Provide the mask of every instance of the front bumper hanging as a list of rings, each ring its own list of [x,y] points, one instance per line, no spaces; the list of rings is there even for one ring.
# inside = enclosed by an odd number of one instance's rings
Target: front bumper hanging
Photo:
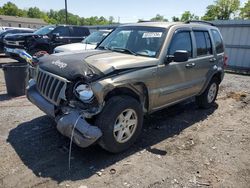
[[[101,131],[98,127],[90,125],[86,120],[82,117],[78,119],[79,116],[82,116],[77,112],[72,111],[68,114],[64,115],[58,120],[57,124],[57,128],[60,133],[65,136],[69,138],[71,138],[72,132],[73,130],[73,142],[77,144],[79,146],[83,148],[87,147],[94,143],[96,140],[102,136],[102,132]]]
[[[69,138],[71,138],[72,132],[73,130],[73,142],[79,146],[80,147],[84,148],[89,146],[92,144],[102,136],[102,132],[99,128],[88,123],[85,119],[80,113],[79,111],[73,111],[73,110],[65,114],[58,116],[56,116],[55,111],[55,106],[44,98],[37,90],[36,87],[35,82],[34,80],[30,80],[29,85],[28,85],[26,94],[28,99],[40,109],[48,115],[56,119],[57,121],[57,128],[60,133],[65,136]],[[81,116],[80,118],[78,117]],[[75,125],[75,130],[74,128]]]

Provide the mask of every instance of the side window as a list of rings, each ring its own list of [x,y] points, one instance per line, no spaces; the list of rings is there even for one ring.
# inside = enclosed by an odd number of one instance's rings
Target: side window
[[[70,36],[69,32],[69,28],[67,27],[58,27],[52,32],[54,33],[58,33],[60,37],[61,36]]]
[[[191,36],[189,31],[182,31],[184,32],[179,32],[175,34],[171,42],[169,50],[168,55],[174,55],[174,53],[178,50],[185,50],[189,52],[189,57],[192,57],[192,47]]]
[[[197,50],[197,56],[200,56],[212,54],[212,53],[211,41],[209,35],[207,31],[194,31],[195,38],[196,42]]]
[[[217,53],[221,53],[225,51],[224,50],[222,39],[218,31],[216,30],[212,30],[212,34],[215,44],[216,51]]]
[[[73,31],[72,35],[75,36],[79,37],[88,36],[90,33],[88,29],[89,28],[79,27],[73,27],[73,29],[72,27]]]
[[[212,45],[210,36],[208,32],[204,32],[207,46],[207,51],[209,54],[213,54]]]

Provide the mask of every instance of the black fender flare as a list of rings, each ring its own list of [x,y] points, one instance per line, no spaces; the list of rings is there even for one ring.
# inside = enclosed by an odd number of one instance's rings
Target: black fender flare
[[[212,74],[210,73],[208,78],[203,86],[202,90],[200,91],[198,95],[200,95],[205,91],[208,86],[208,85],[210,82],[214,77],[218,77],[219,81],[220,84],[223,79],[224,75],[224,70],[221,68],[217,68],[216,71],[215,70]]]

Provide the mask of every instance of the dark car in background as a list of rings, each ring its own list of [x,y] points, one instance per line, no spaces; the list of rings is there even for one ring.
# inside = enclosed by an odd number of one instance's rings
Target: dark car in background
[[[10,34],[14,34],[27,33],[33,33],[35,30],[27,28],[18,28],[13,29],[3,30],[0,34],[0,53],[3,53],[4,51],[4,41],[3,41],[5,36]]]
[[[39,29],[33,33],[19,34],[11,35],[4,37],[5,49],[4,47],[5,54],[15,59],[20,60],[19,56],[20,50],[24,50],[31,55],[32,55],[40,51],[45,51],[50,54],[53,53],[54,48],[58,46],[66,44],[79,42],[81,41],[90,34],[89,29],[86,27],[79,26],[61,25],[49,25]]]

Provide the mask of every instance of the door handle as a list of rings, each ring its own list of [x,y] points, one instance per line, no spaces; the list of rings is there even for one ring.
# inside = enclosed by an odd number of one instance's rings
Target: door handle
[[[186,68],[192,68],[197,64],[193,63],[188,63],[187,65],[186,63]]]
[[[216,58],[213,58],[209,59],[209,62],[215,62],[216,60]]]

